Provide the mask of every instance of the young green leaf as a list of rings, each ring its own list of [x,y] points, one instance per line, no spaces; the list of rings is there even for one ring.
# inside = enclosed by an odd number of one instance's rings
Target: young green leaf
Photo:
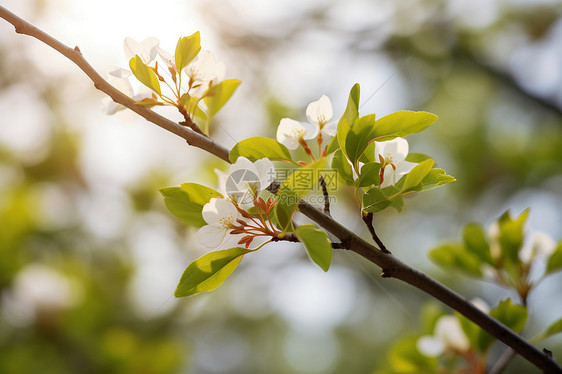
[[[375,115],[373,114],[356,119],[347,133],[345,140],[345,151],[348,158],[352,163],[356,163],[367,147],[373,138],[375,119]]]
[[[209,253],[192,262],[185,270],[175,291],[174,296],[179,297],[189,296],[199,293],[212,291],[221,285],[226,279],[236,268],[244,255],[253,251],[243,248],[238,247]]]
[[[523,305],[514,304],[509,298],[501,301],[498,305],[490,311],[490,315],[517,333],[521,332],[526,323],[528,315],[527,309]],[[478,346],[481,352],[485,352],[494,341],[493,337],[483,330],[480,330],[478,342]]]
[[[523,245],[524,237],[524,225],[530,210],[525,210],[520,216],[515,219],[511,218],[509,211],[505,212],[499,219],[498,221],[500,228],[499,242],[500,242],[502,253],[502,257],[509,263],[507,264],[517,268],[520,261],[519,256],[519,252]]]
[[[311,259],[321,268],[325,271],[328,271],[331,263],[332,255],[332,249],[331,242],[327,234],[324,230],[318,229],[314,224],[302,224],[296,228],[296,234],[305,247]]]
[[[200,38],[200,34],[197,30],[197,32],[187,37],[181,37],[178,41],[175,52],[175,61],[176,67],[178,72],[181,72],[199,53],[201,49]]]
[[[548,337],[562,332],[562,318],[561,318],[550,325],[540,336],[544,339]]]
[[[291,155],[288,149],[282,144],[273,139],[262,137],[253,137],[241,141],[233,147],[229,155],[230,161],[234,163],[240,156],[243,156],[254,162],[259,159],[264,158],[268,158],[271,160],[279,160],[293,162]]]
[[[482,275],[481,266],[482,264],[480,259],[472,253],[467,251],[464,246],[454,243],[445,243],[433,249],[429,252],[429,258],[438,265],[446,269],[453,271],[460,271],[470,275],[478,277]]]
[[[359,116],[358,110],[359,106],[360,94],[360,88],[359,84],[355,84],[352,88],[350,92],[348,101],[346,109],[344,113],[340,119],[337,126],[337,136],[340,147],[345,155],[347,156],[346,143],[347,135],[353,125]]]
[[[352,167],[347,160],[343,155],[342,151],[339,148],[335,153],[333,157],[331,166],[337,173],[341,180],[347,185],[353,185],[354,182],[353,177]]]
[[[463,239],[465,248],[470,252],[476,255],[481,261],[491,265],[495,264],[494,263],[491,254],[489,245],[483,228],[481,224],[475,223],[471,223],[466,225],[463,232]]]
[[[406,156],[405,161],[416,163],[421,163],[421,162],[431,158],[430,156],[420,153],[415,153],[411,152]]]
[[[161,90],[159,82],[157,77],[153,70],[145,64],[137,54],[128,62],[131,70],[137,79],[146,86],[161,95]]]
[[[456,181],[454,177],[447,175],[445,171],[442,169],[435,168],[430,170],[429,172],[424,178],[421,183],[421,190],[424,191],[434,189],[442,185]]]
[[[187,224],[198,227],[204,226],[206,223],[203,218],[201,213],[204,205],[208,203],[213,197],[223,197],[220,193],[208,187],[194,183],[185,183],[178,187],[170,187],[159,190],[164,197],[165,203],[168,209],[177,217]]]
[[[210,116],[214,116],[226,103],[231,97],[241,82],[240,80],[234,79],[228,79],[210,87],[203,95],[205,104],[207,107],[208,112]]]
[[[562,270],[562,241],[559,241],[557,246],[553,253],[550,255],[547,261],[546,271],[546,275],[557,271]]]
[[[428,159],[423,161],[416,166],[406,175],[402,191],[406,192],[410,191],[421,190],[421,184],[423,180],[428,174],[432,168],[434,164],[434,159]]]
[[[380,182],[380,170],[383,164],[376,162],[370,162],[365,164],[361,167],[360,174],[356,182],[357,187],[365,187],[378,186]]]
[[[376,121],[373,136],[377,141],[391,140],[396,137],[404,137],[410,134],[419,132],[424,130],[437,120],[438,117],[434,114],[428,112],[402,111],[397,111],[381,118]]]
[[[363,196],[363,211],[368,212],[378,212],[383,210],[390,206],[391,202],[385,194],[378,187],[374,187],[367,191]]]

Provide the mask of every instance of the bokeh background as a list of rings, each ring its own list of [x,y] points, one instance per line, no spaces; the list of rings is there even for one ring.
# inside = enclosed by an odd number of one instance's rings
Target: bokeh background
[[[227,166],[129,112],[107,117],[100,108],[102,96],[73,64],[35,39],[15,34],[11,26],[0,20],[0,373],[371,373],[383,367],[389,345],[399,337],[420,330],[420,310],[431,300],[419,291],[393,280],[381,280],[378,270],[349,253],[336,253],[332,269],[326,274],[310,263],[297,244],[270,246],[245,259],[236,273],[217,292],[176,300],[172,293],[186,265],[206,251],[194,238],[194,230],[182,225],[166,210],[158,189],[188,181],[216,185],[215,169]],[[530,231],[542,231],[556,239],[562,238],[562,1],[550,0],[387,0],[275,1],[251,0],[149,1],[1,0],[1,4],[71,46],[78,45],[88,61],[102,73],[110,65],[128,66],[121,47],[124,38],[158,37],[164,49],[173,50],[177,38],[201,30],[203,46],[227,64],[227,76],[244,82],[217,119],[212,136],[227,147],[251,135],[273,136],[280,117],[304,120],[305,105],[325,94],[332,99],[336,118],[344,111],[350,86],[359,81],[362,90],[361,113],[381,116],[401,109],[428,110],[441,117],[429,130],[409,137],[411,151],[429,154],[459,182],[408,200],[403,214],[388,211],[375,217],[376,228],[392,253],[438,278],[468,297],[479,296],[491,304],[510,294],[505,290],[441,271],[427,259],[427,251],[444,240],[459,238],[461,226],[471,221],[490,222],[508,208],[515,214],[530,206]],[[531,318],[523,334],[532,336],[562,314],[561,274],[549,277],[529,298]],[[334,208],[334,216],[358,233],[365,230],[349,206],[349,191],[343,189]],[[511,373],[530,373],[534,370],[517,357],[507,370]],[[544,343],[562,360],[562,339],[553,337]],[[492,354],[499,355],[503,348],[498,344]]]

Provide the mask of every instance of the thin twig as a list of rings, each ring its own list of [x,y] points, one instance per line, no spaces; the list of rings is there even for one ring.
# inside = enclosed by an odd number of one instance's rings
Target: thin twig
[[[501,374],[504,370],[513,357],[517,354],[516,353],[512,348],[507,348],[502,354],[498,360],[488,373],[491,374]]]
[[[516,352],[539,368],[548,373],[562,373],[562,368],[546,353],[541,351],[498,321],[481,311],[466,299],[432,278],[402,262],[395,257],[379,250],[349,230],[326,214],[303,201],[298,204],[300,212],[317,223],[344,243],[344,247],[357,253],[377,265],[383,270],[382,276],[399,279],[429,294],[464,315],[496,338],[513,348]],[[149,121],[185,139],[189,144],[200,148],[229,163],[229,150],[215,143],[210,139],[167,119],[144,107],[136,105],[134,101],[116,89],[107,82],[86,62],[78,48],[73,49],[66,46],[37,28],[0,6],[0,17],[14,25],[16,32],[34,37],[55,49],[75,63],[79,68],[83,70],[94,83],[95,87],[107,94],[116,102],[134,111]]]
[[[321,175],[319,178],[319,182],[322,188],[324,201],[324,210],[323,208],[324,213],[330,216],[331,216],[330,209],[330,205],[329,196],[326,183],[324,177]]]
[[[383,243],[377,235],[374,228],[373,221],[373,212],[368,212],[370,213],[362,214],[362,219],[368,228],[369,231],[372,237],[375,242],[379,247],[382,252],[389,254],[392,252],[388,251]]]

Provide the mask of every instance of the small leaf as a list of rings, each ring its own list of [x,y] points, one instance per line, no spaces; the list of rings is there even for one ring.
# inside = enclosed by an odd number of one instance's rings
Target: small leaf
[[[332,255],[332,251],[331,242],[327,234],[324,230],[318,229],[314,224],[302,224],[296,228],[296,234],[304,245],[311,259],[321,268],[325,271],[328,271],[331,263]]]
[[[374,187],[367,191],[363,196],[363,211],[368,212],[376,212],[381,211],[385,209],[392,204],[391,202],[385,194],[378,187]]]
[[[234,79],[228,79],[210,87],[203,95],[205,104],[207,106],[208,112],[210,116],[214,116],[226,103],[231,97],[241,82],[240,80]]]
[[[278,190],[277,202],[274,207],[274,214],[276,222],[283,232],[289,232],[293,231],[292,218],[297,208],[297,205],[300,199],[300,197],[293,191],[287,188]]]
[[[344,155],[349,158],[347,155],[346,143],[347,135],[353,125],[359,116],[358,110],[359,106],[360,94],[360,88],[359,84],[355,84],[352,88],[350,92],[348,101],[346,109],[344,113],[340,119],[337,126],[337,136],[340,147]]]
[[[328,155],[335,152],[336,150],[340,149],[339,142],[336,134],[331,140],[326,149],[326,154]]]
[[[348,158],[354,165],[357,162],[373,138],[375,119],[375,115],[373,114],[356,119],[347,133],[345,141],[345,151]]]
[[[416,163],[421,163],[421,162],[432,158],[422,153],[415,153],[411,152],[413,153],[408,153],[408,154],[405,159],[405,161]]]
[[[187,224],[199,227],[206,225],[201,213],[204,205],[208,203],[213,197],[223,197],[220,193],[208,187],[194,183],[185,183],[178,187],[170,187],[159,190],[164,197],[165,203],[168,209],[177,217]]]
[[[223,250],[209,253],[192,262],[185,270],[174,293],[175,297],[181,297],[193,295],[199,293],[212,291],[221,285],[226,279],[236,268],[244,255],[252,251],[244,248],[230,248],[232,249]]]
[[[202,119],[202,120],[206,120],[207,116],[205,112],[200,108],[198,104],[201,99],[193,97],[187,93],[184,93],[180,98],[179,104],[185,107],[189,114]]]
[[[178,72],[181,72],[199,53],[201,49],[200,38],[200,34],[197,30],[197,32],[187,37],[181,37],[178,41],[175,52],[175,61],[176,67]]]
[[[520,333],[524,327],[526,323],[528,315],[527,309],[523,305],[514,304],[508,297],[508,299],[500,301],[500,303],[490,311],[490,315],[517,333]],[[493,337],[483,330],[480,330],[479,340],[478,345],[481,351],[485,352],[494,341]]]
[[[149,108],[160,105],[164,105],[164,103],[160,102],[157,100],[153,98],[148,97],[136,102],[135,103],[135,104],[147,107]]]
[[[432,168],[434,163],[434,159],[427,159],[416,166],[406,175],[402,191],[406,192],[408,191],[421,190],[421,184],[423,180],[428,174]]]
[[[555,334],[561,333],[562,331],[562,318],[558,320],[550,325],[545,331],[542,335],[544,334],[544,338],[546,338]]]
[[[494,262],[492,258],[489,245],[483,228],[481,224],[475,223],[471,223],[466,225],[463,232],[463,239],[465,247],[468,251],[476,255],[482,261],[491,265],[494,265]]]
[[[466,251],[464,247],[455,243],[445,243],[433,249],[429,252],[429,257],[434,263],[451,271],[460,271],[473,276],[480,276],[482,275],[480,259],[470,252]]]
[[[546,274],[549,274],[557,271],[562,270],[562,241],[559,241],[557,246],[553,253],[550,255],[547,261],[546,270]]]
[[[509,262],[505,265],[509,265],[513,268],[518,268],[520,262],[519,253],[523,246],[524,236],[524,225],[530,210],[525,210],[520,216],[515,219],[511,218],[509,211],[505,212],[499,219],[498,221],[500,228],[499,240],[502,251],[502,257]]]
[[[438,117],[434,114],[428,112],[402,111],[397,111],[381,118],[376,121],[373,137],[378,141],[390,140],[396,137],[404,137],[410,134],[422,131],[428,127],[437,120]]]
[[[233,147],[229,155],[229,159],[233,164],[241,155],[253,162],[262,158],[268,158],[271,160],[280,160],[293,162],[289,150],[282,144],[273,139],[262,137],[253,137],[241,141]]]
[[[380,182],[380,170],[383,164],[376,162],[371,162],[364,164],[361,168],[360,174],[356,182],[358,187],[365,187],[378,186]]]
[[[352,167],[347,160],[343,155],[342,151],[339,148],[335,153],[333,157],[331,165],[332,169],[336,170],[337,173],[341,180],[347,185],[353,185],[354,182],[353,177]]]
[[[442,185],[456,181],[454,177],[447,175],[443,169],[433,168],[435,169],[431,169],[424,179],[422,180],[421,185],[421,190],[424,191],[434,189]]]
[[[137,79],[146,86],[161,95],[161,91],[159,82],[157,77],[153,70],[145,64],[137,54],[128,62],[131,70]]]

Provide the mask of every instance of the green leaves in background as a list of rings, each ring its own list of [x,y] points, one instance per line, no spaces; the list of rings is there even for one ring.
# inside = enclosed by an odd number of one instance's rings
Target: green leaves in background
[[[201,213],[204,205],[208,203],[213,197],[223,197],[220,193],[208,187],[194,183],[185,183],[178,187],[170,187],[159,190],[164,197],[165,203],[167,207],[173,214],[184,222],[193,226],[200,227],[206,224]]]
[[[499,219],[498,222],[500,230],[499,239],[502,257],[505,265],[511,265],[514,269],[520,265],[519,252],[522,248],[524,239],[524,225],[528,215],[529,211],[528,209],[521,213],[521,215],[515,219],[513,219],[508,211],[503,214]]]
[[[477,256],[467,250],[464,246],[454,243],[446,243],[448,244],[443,244],[433,249],[429,253],[429,258],[438,265],[451,271],[460,271],[469,275],[478,276],[482,276],[481,262]]]
[[[508,299],[500,301],[500,303],[490,311],[490,315],[517,333],[521,332],[526,323],[528,315],[527,309],[523,305],[514,304],[508,297]],[[485,352],[496,339],[480,328],[479,333],[477,347],[481,352]]]
[[[161,90],[159,82],[157,77],[153,70],[145,64],[137,54],[128,62],[131,70],[137,79],[146,86],[161,95]]]
[[[295,233],[304,245],[311,259],[324,271],[328,271],[331,263],[332,255],[332,249],[331,242],[326,232],[318,228],[312,224],[305,224],[298,226]]]
[[[210,116],[214,116],[226,103],[231,97],[241,82],[240,80],[234,79],[228,79],[221,82],[210,87],[204,94],[204,102],[207,107],[207,111]]]
[[[535,344],[542,340],[543,340],[553,335],[560,333],[562,333],[562,318],[561,318],[549,325],[543,332],[536,336],[529,340],[533,343]]]
[[[436,115],[428,112],[418,111],[404,111],[395,112],[381,118],[376,121],[373,136],[377,141],[390,140],[397,137],[404,137],[410,134],[419,132],[424,130],[438,119]]]
[[[181,73],[181,72],[199,53],[201,49],[200,34],[201,33],[197,32],[187,37],[181,37],[178,41],[175,52],[175,62],[177,71]]]
[[[243,248],[238,247],[209,253],[192,262],[185,270],[175,291],[174,296],[179,297],[189,296],[199,293],[212,291],[221,285],[226,279],[236,268],[244,255],[253,251]]]
[[[408,336],[393,344],[387,354],[388,359],[387,363],[389,367],[388,370],[383,370],[375,372],[378,374],[402,373],[407,374],[423,374],[436,373],[438,361],[436,358],[426,356],[419,352],[417,346],[417,342],[420,337],[416,335],[414,336]]]
[[[254,162],[259,159],[264,158],[268,158],[271,160],[279,160],[293,162],[289,150],[282,144],[271,138],[261,137],[258,136],[246,139],[239,142],[232,148],[229,155],[229,159],[232,163],[236,162],[238,157],[243,156]]]
[[[562,241],[559,241],[557,246],[553,253],[550,255],[547,261],[546,271],[546,275],[557,271],[562,270]]]

